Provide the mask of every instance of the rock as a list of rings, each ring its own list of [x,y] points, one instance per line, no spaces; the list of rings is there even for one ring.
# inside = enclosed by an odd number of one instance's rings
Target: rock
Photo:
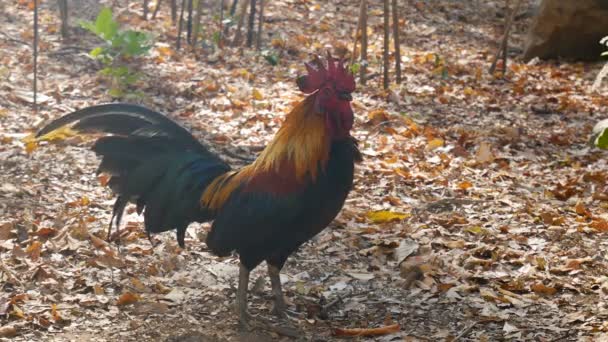
[[[582,0],[574,1],[552,0],[543,0],[541,4],[537,15],[528,33],[524,55],[524,60],[529,60],[535,57],[546,59],[560,57],[582,60],[594,60],[599,59],[604,47],[599,44],[600,39],[608,34],[608,0]]]

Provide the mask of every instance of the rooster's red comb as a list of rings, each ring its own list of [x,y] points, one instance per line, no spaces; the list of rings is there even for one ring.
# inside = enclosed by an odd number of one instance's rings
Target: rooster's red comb
[[[300,90],[307,94],[313,93],[324,86],[322,85],[332,82],[337,90],[352,93],[355,89],[355,83],[354,76],[345,68],[343,59],[338,60],[332,57],[328,51],[327,58],[327,68],[318,56],[310,63],[305,63],[308,74],[298,77],[297,84]]]

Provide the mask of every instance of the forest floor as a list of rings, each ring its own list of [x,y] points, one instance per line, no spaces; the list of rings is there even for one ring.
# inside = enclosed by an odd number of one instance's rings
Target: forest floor
[[[559,341],[608,339],[608,233],[607,155],[587,145],[592,126],[603,117],[608,102],[606,85],[594,93],[589,90],[601,64],[511,60],[505,79],[486,73],[501,36],[505,13],[502,1],[402,1],[401,18],[403,82],[383,92],[380,77],[373,77],[366,86],[359,85],[353,101],[356,117],[354,132],[366,160],[356,170],[355,187],[338,219],[290,258],[283,271],[284,288],[299,340],[333,340],[342,338],[339,328],[385,328],[387,333],[373,340],[485,341],[508,340]],[[271,331],[240,331],[233,308],[238,268],[237,257],[217,258],[210,254],[203,241],[210,225],[191,225],[184,250],[178,247],[172,233],[156,235],[154,248],[143,233],[142,222],[132,208],[123,220],[120,247],[105,240],[113,199],[94,172],[99,161],[88,148],[92,140],[67,135],[37,147],[26,139],[49,120],[79,108],[112,100],[98,74],[99,65],[85,55],[97,43],[74,29],[68,41],[61,40],[54,2],[44,1],[40,11],[39,110],[32,108],[32,9],[22,0],[1,5],[0,69],[0,340],[11,337],[17,341],[172,341],[293,340]],[[204,50],[175,49],[176,28],[172,26],[166,0],[156,20],[141,20],[141,1],[113,9],[122,24],[156,34],[151,54],[138,63],[141,73],[139,102],[169,115],[217,150],[252,157],[270,140],[290,106],[300,97],[293,80],[313,54],[333,48],[335,54],[352,47],[358,9],[355,1],[284,0],[267,2],[264,44],[279,63],[274,67],[254,49],[206,46]],[[381,0],[370,3],[370,73],[381,74],[382,22]],[[269,282],[262,266],[254,272],[250,308],[253,313],[271,319]],[[519,55],[532,14],[526,7],[513,28],[511,56]],[[205,15],[204,23],[216,22],[215,15]],[[226,157],[237,166],[242,161]],[[210,23],[207,32],[218,29]]]

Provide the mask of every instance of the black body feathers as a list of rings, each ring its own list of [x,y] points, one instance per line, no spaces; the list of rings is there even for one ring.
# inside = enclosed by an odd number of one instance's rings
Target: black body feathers
[[[230,169],[229,166],[192,136],[188,131],[160,113],[140,106],[129,104],[114,103],[88,107],[71,113],[52,122],[39,131],[37,136],[41,137],[50,132],[63,126],[73,124],[72,129],[83,133],[100,132],[111,134],[98,139],[92,148],[102,159],[97,172],[105,172],[112,176],[108,184],[117,196],[110,225],[110,230],[113,222],[118,226],[127,202],[137,203],[138,212],[144,212],[145,226],[147,232],[159,232],[176,229],[179,244],[183,247],[185,230],[192,221],[203,222],[213,219],[214,213],[200,207],[200,198],[203,191],[214,178]]]

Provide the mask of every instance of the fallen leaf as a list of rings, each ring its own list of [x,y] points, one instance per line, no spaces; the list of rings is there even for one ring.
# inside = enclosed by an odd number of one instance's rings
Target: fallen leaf
[[[368,219],[374,223],[384,223],[388,222],[399,221],[411,217],[411,214],[407,213],[394,212],[382,210],[380,211],[372,211],[367,213],[366,216]]]
[[[33,261],[37,261],[40,257],[41,253],[42,243],[38,241],[34,241],[27,247],[26,252],[30,257]]]
[[[532,291],[533,291],[538,294],[551,296],[555,294],[557,291],[557,289],[553,287],[548,287],[541,283],[536,283],[531,286]]]
[[[252,92],[252,95],[253,99],[260,101],[263,100],[264,97],[262,93],[258,89],[254,88]]]
[[[35,235],[41,237],[47,237],[55,236],[57,232],[57,230],[53,228],[48,227],[44,227],[42,228],[41,228],[32,235]]]
[[[17,330],[15,327],[8,325],[6,326],[4,326],[0,327],[0,337],[8,338],[13,337],[17,335]]]
[[[444,140],[440,138],[436,138],[429,141],[426,147],[427,150],[433,150],[438,148],[444,146]]]
[[[117,301],[116,305],[121,306],[123,306],[133,304],[140,300],[140,297],[136,294],[130,292],[126,292],[121,295]]]
[[[63,321],[62,320],[62,318],[58,311],[57,306],[56,304],[52,304],[51,309],[51,315],[54,321],[57,322]]]
[[[419,244],[415,241],[411,239],[407,238],[402,240],[397,248],[395,249],[394,254],[395,259],[399,265],[408,257],[414,253],[418,252]]]
[[[582,201],[579,201],[575,206],[575,212],[579,215],[583,216],[587,218],[591,218],[592,216],[591,212],[587,209]]]
[[[481,164],[490,163],[495,159],[494,155],[492,151],[491,144],[490,144],[486,142],[482,142],[479,147],[477,151],[476,157],[476,161]]]
[[[457,187],[462,190],[466,190],[472,187],[474,185],[471,182],[467,181],[463,181],[458,184]]]

